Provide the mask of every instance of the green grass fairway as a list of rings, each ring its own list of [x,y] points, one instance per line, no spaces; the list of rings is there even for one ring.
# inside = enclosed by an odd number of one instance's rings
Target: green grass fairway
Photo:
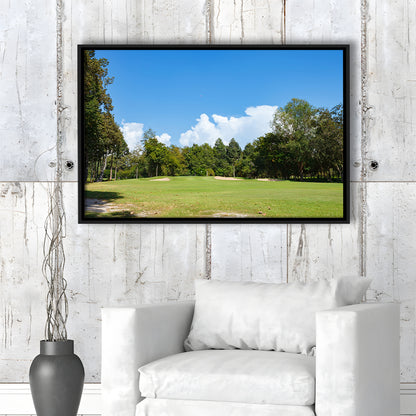
[[[188,177],[170,177],[168,181],[153,181],[156,178],[136,179],[86,184],[86,194],[87,202],[102,202],[100,212],[94,212],[86,206],[86,218],[106,217],[111,218],[143,217],[152,218],[195,218],[216,217],[281,218],[343,218],[343,183],[324,183],[281,181],[262,181],[245,179],[239,180],[219,180],[212,177]]]

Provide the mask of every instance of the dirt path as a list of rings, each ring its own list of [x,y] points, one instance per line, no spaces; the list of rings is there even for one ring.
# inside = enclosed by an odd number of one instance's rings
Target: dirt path
[[[110,209],[112,205],[106,201],[93,198],[86,198],[85,203],[85,207],[87,212],[88,211],[99,213],[104,213],[109,212]]]
[[[213,219],[214,218],[240,218],[249,217],[247,216],[249,215],[245,214],[230,212],[219,212],[212,214]]]
[[[86,212],[87,211],[98,213],[106,213],[118,211],[122,211],[130,213],[131,216],[134,213],[129,211],[131,208],[135,208],[131,205],[125,205],[121,206],[116,204],[109,203],[108,201],[94,198],[86,198],[85,203]]]

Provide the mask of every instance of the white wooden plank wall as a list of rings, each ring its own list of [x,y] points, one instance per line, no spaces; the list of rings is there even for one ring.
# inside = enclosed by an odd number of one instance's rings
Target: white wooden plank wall
[[[0,163],[1,181],[36,181],[50,179],[48,163],[54,157],[52,151],[56,142],[56,50],[56,41],[55,0],[26,1],[22,0],[7,1],[0,0],[0,128],[1,150]]]
[[[54,170],[48,165],[55,160],[57,112],[55,104],[58,87],[62,88],[64,108],[58,115],[64,124],[63,160],[77,160],[77,96],[76,45],[80,43],[328,43],[341,42],[351,44],[351,200],[352,220],[350,225],[116,225],[77,225],[77,169],[64,172],[64,191],[67,216],[66,265],[70,304],[69,335],[76,340],[76,349],[86,365],[86,381],[97,382],[100,378],[100,306],[185,299],[193,296],[193,278],[283,281],[331,278],[339,274],[365,274],[374,279],[370,296],[384,300],[402,300],[402,382],[416,382],[415,283],[414,273],[416,194],[415,130],[416,122],[416,53],[414,49],[416,29],[416,5],[406,0],[384,1],[243,0],[239,1],[211,0],[64,0],[62,11],[56,12],[56,0],[0,0],[0,135],[2,147],[0,164],[0,382],[27,382],[29,362],[37,353],[44,322],[43,302],[44,284],[41,274],[43,223],[46,216],[46,181],[53,178]],[[62,53],[56,53],[56,22],[62,22]],[[63,64],[62,83],[57,84],[57,61]],[[375,172],[367,166],[372,159],[380,163]]]
[[[415,278],[414,255],[416,251],[416,229],[415,225],[416,211],[416,163],[415,159],[416,143],[415,137],[416,131],[416,54],[414,46],[416,39],[416,5],[413,1],[397,0],[393,1],[368,1],[367,37],[368,42],[367,51],[368,131],[364,148],[366,161],[377,160],[380,167],[374,171],[369,168],[366,177],[366,217],[365,240],[366,274],[375,280],[372,285],[374,292],[373,296],[385,300],[397,299],[401,301],[401,378],[403,382],[414,382],[416,378],[415,317],[416,282]]]
[[[301,1],[288,1],[286,6],[285,37],[286,43],[346,43],[351,45],[351,91],[350,95],[351,107],[351,177],[359,180],[359,169],[354,168],[353,161],[360,161],[360,151],[361,145],[360,132],[361,128],[360,107],[361,92],[360,83],[360,64],[361,20],[360,3],[356,1],[343,3],[341,8],[339,2],[329,1],[316,2],[312,0]],[[289,225],[288,230],[288,280],[316,280],[324,278],[332,278],[338,275],[360,275],[360,226],[361,210],[359,184],[353,183],[350,188],[351,196],[351,225]]]

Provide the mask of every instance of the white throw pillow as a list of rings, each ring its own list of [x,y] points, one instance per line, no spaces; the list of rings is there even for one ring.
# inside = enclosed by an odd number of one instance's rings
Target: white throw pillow
[[[199,279],[195,281],[196,287],[196,299],[195,310],[190,332],[184,344],[186,351],[210,349],[250,349],[284,351],[294,353],[311,354],[316,342],[315,312],[361,302],[370,283],[370,279],[359,277],[346,277],[337,280],[312,282],[304,284],[296,283],[279,284],[248,282],[231,282]]]

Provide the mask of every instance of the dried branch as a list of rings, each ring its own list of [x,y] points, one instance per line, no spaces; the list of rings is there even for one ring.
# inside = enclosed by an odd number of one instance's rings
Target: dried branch
[[[44,224],[45,234],[43,248],[44,258],[42,266],[42,271],[48,285],[47,302],[47,318],[45,328],[45,340],[50,341],[67,340],[66,324],[68,316],[68,300],[65,292],[67,283],[63,275],[65,260],[65,256],[63,248],[63,239],[65,235],[65,213],[63,207],[62,181],[56,180],[48,190],[49,201],[48,206],[48,214]]]

